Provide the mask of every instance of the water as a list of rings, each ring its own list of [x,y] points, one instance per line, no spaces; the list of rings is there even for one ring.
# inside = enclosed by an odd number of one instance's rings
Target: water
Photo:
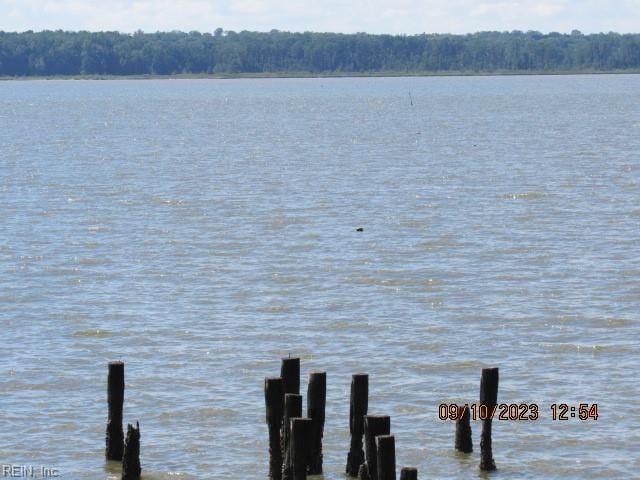
[[[349,375],[363,370],[371,375],[370,413],[391,414],[399,465],[416,465],[422,478],[486,478],[478,470],[480,422],[472,423],[476,451],[469,458],[453,452],[453,423],[438,420],[439,403],[477,399],[481,367],[500,366],[500,401],[538,403],[540,421],[494,422],[495,478],[632,478],[638,470],[640,290],[640,76],[618,76],[132,81],[0,82],[0,344],[0,463],[54,466],[67,479],[118,479],[118,467],[103,463],[107,361],[126,360],[125,421],[141,421],[143,470],[146,479],[261,479],[267,474],[267,430],[264,421],[263,378],[279,373],[279,358],[290,353],[302,356],[303,390],[310,370],[328,371],[328,400],[325,436],[325,480],[342,479],[348,449]],[[598,421],[552,421],[550,406],[554,402],[599,404]]]

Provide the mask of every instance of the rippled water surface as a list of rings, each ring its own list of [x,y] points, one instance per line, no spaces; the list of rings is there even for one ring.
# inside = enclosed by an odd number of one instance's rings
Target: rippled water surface
[[[117,479],[118,467],[103,463],[107,361],[126,361],[125,421],[140,420],[145,479],[259,479],[267,477],[267,431],[264,419],[263,378],[279,373],[279,358],[290,353],[302,357],[303,386],[310,370],[328,371],[328,399],[325,435],[325,480],[342,479],[347,454],[350,375],[362,371],[370,373],[370,413],[391,414],[399,466],[416,465],[422,479],[486,478],[477,471],[480,422],[472,422],[476,452],[464,457],[453,450],[454,424],[438,420],[438,403],[477,399],[481,367],[500,366],[499,401],[538,403],[541,420],[528,422],[494,422],[495,478],[631,478],[638,474],[640,308],[640,76],[127,81],[0,82],[0,463],[52,465],[67,479]],[[550,406],[553,402],[599,404],[598,421],[552,421]]]

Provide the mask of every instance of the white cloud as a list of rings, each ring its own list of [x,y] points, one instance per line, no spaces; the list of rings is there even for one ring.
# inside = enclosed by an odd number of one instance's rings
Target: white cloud
[[[570,8],[570,2],[566,0],[546,1],[526,0],[518,1],[486,1],[476,4],[470,11],[471,16],[475,18],[478,25],[486,26],[480,30],[511,30],[515,29],[522,30],[570,30],[576,27],[559,27]],[[546,28],[540,27],[545,24]]]
[[[257,30],[324,31],[388,33],[452,32],[457,33],[484,30],[513,30],[569,31],[576,28],[586,32],[615,30],[628,32],[640,30],[640,0],[622,0],[615,2],[604,0],[353,0],[59,0],[0,0],[0,29],[10,31],[52,29],[85,30],[117,30],[131,32],[140,29],[147,31],[164,30],[190,30],[211,31],[220,26],[226,29],[241,30]]]
[[[472,9],[472,15],[497,15],[507,17],[513,17],[517,16],[526,17],[533,21],[535,17],[546,17],[559,14],[567,9],[568,1],[540,1],[524,0],[522,1],[508,1],[486,2],[480,3]]]

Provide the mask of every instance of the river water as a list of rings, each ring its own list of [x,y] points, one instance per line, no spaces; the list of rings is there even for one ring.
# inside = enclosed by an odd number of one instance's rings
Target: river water
[[[348,447],[349,388],[351,373],[370,373],[369,413],[390,414],[399,466],[418,466],[420,478],[632,478],[638,474],[640,307],[640,76],[585,76],[0,82],[0,463],[56,467],[62,479],[118,479],[118,466],[104,463],[107,361],[126,361],[125,421],[141,423],[143,472],[146,479],[259,479],[267,477],[268,451],[262,380],[278,374],[281,356],[301,356],[304,392],[309,371],[327,370],[328,386],[324,479],[342,479]],[[453,451],[454,423],[438,419],[439,403],[477,401],[481,368],[500,367],[499,402],[538,404],[541,417],[535,421],[494,421],[493,448],[498,471],[488,476],[478,472],[480,421],[472,422],[475,452],[467,457]],[[598,420],[552,420],[552,403],[598,404]]]

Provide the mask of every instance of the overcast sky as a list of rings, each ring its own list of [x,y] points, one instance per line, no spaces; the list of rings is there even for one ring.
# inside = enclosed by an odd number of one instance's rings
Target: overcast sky
[[[0,0],[0,30],[15,31],[53,29],[76,30],[118,30],[123,32],[169,30],[210,32],[219,27],[229,30],[272,30],[388,33],[463,33],[487,30],[529,30],[569,32],[574,28],[588,33],[605,31],[640,32],[640,0],[367,0],[56,0]]]

